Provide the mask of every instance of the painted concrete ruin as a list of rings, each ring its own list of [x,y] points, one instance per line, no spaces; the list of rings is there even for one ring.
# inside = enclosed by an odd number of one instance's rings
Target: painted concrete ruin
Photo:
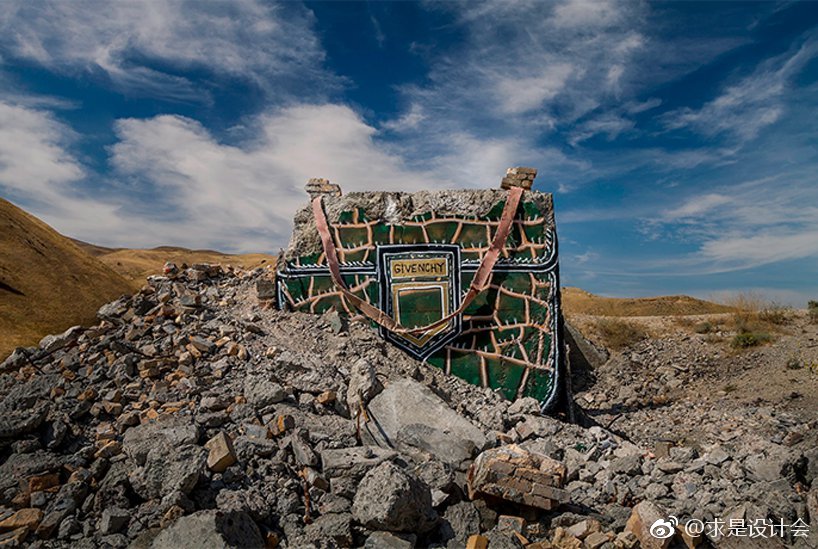
[[[336,257],[343,291],[333,278],[312,208],[306,208],[296,214],[293,238],[280,263],[277,278],[277,301],[281,309],[318,313],[334,308],[342,314],[357,315],[361,309],[379,309],[392,321],[396,321],[403,331],[375,324],[384,338],[413,356],[474,384],[500,390],[507,398],[536,397],[548,411],[557,401],[562,353],[557,242],[551,194],[529,190],[537,171],[530,168],[510,168],[498,190],[425,191],[414,193],[365,192],[342,195],[340,188],[324,179],[311,179],[306,188],[313,198],[320,197],[319,207],[327,222],[330,254]],[[497,236],[503,214],[513,188],[524,189],[512,217],[508,215],[508,231],[484,288],[471,297],[466,294]],[[453,318],[423,331],[412,331],[449,316]]]

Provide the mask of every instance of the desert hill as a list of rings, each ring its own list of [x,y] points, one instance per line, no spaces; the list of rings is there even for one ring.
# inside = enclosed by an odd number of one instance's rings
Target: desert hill
[[[184,263],[191,265],[197,263],[228,264],[245,269],[251,269],[265,265],[275,265],[276,256],[261,253],[233,255],[207,249],[195,250],[170,246],[163,246],[147,249],[108,248],[76,240],[74,242],[88,253],[95,257],[128,280],[134,289],[140,288],[144,283],[147,276],[160,273],[165,262],[169,261],[180,265]]]
[[[132,286],[121,276],[40,220],[0,197],[0,356],[5,357],[15,346],[35,344],[43,335],[62,331],[75,324],[88,324],[94,322],[96,312],[100,305],[131,291]]]
[[[599,296],[574,287],[562,287],[562,302],[564,311],[570,315],[575,314],[601,316],[619,316],[623,317],[654,316],[698,315],[725,313],[735,311],[732,307],[690,297],[682,295],[641,298],[615,298]]]

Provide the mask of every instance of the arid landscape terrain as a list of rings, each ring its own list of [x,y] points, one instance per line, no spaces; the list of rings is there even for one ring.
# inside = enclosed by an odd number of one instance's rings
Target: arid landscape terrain
[[[260,255],[238,256],[173,248],[114,250],[71,241],[8,203],[3,203],[0,257],[2,354],[0,402],[0,544],[42,547],[427,547],[693,547],[817,547],[817,534],[802,535],[818,518],[818,311],[784,308],[747,295],[726,305],[680,296],[639,299],[604,298],[570,287],[562,292],[571,341],[571,382],[575,399],[587,417],[582,426],[539,415],[534,399],[507,402],[498,393],[470,385],[414,360],[383,341],[367,323],[331,312],[320,316],[276,311],[268,299],[275,257]],[[691,537],[682,526],[690,520],[708,524],[786,524],[780,535],[750,537],[725,529]],[[649,534],[652,523],[672,515],[680,520],[676,532],[663,539]],[[176,266],[161,275],[166,260]]]

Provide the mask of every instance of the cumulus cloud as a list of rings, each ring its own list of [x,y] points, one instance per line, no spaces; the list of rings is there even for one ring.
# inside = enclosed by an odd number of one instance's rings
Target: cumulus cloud
[[[220,140],[199,122],[182,116],[164,115],[146,119],[121,119],[115,124],[116,141],[109,149],[110,175],[88,174],[82,164],[67,152],[70,147],[70,130],[46,113],[13,107],[15,125],[6,123],[0,131],[0,158],[21,158],[15,164],[0,164],[0,185],[15,191],[31,210],[67,234],[102,244],[137,247],[171,243],[191,247],[214,247],[228,251],[275,250],[288,242],[292,214],[308,200],[303,187],[309,177],[325,177],[340,184],[345,192],[374,190],[409,191],[432,188],[495,187],[508,167],[521,155],[540,158],[541,175],[584,167],[553,150],[535,149],[515,139],[480,139],[464,133],[450,135],[450,147],[419,166],[410,166],[400,154],[379,138],[379,131],[348,106],[331,104],[293,106],[264,113],[247,122],[253,129],[253,137],[233,144]],[[95,178],[93,198],[71,186],[85,175]],[[38,158],[36,162],[25,162],[15,141]],[[15,127],[20,127],[25,138],[17,138]],[[10,120],[1,109],[0,121]]]

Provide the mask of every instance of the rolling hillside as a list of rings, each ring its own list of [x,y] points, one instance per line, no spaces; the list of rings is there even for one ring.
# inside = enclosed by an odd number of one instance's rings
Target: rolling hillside
[[[697,315],[725,313],[735,311],[731,307],[682,295],[641,298],[614,298],[595,295],[575,287],[563,287],[562,292],[563,311],[568,315],[579,314],[601,316],[620,316],[624,317],[651,316]]]
[[[75,324],[87,324],[95,321],[95,314],[99,306],[124,294],[131,293],[133,287],[123,277],[38,219],[0,197],[0,361],[17,346],[35,344],[46,334],[60,332]]]
[[[75,240],[74,242],[79,246],[128,280],[136,290],[145,283],[145,277],[154,274],[161,273],[163,265],[167,261],[173,262],[180,266],[184,263],[190,264],[201,263],[217,263],[239,267],[243,269],[250,269],[265,265],[274,265],[276,260],[275,256],[264,254],[254,254],[232,255],[210,250],[192,250],[178,247],[166,246],[148,249],[107,248]]]

